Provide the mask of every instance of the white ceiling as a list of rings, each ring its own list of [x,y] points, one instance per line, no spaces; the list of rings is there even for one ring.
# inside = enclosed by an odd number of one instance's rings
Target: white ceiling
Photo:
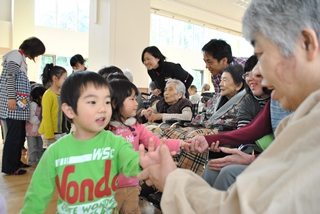
[[[198,9],[211,13],[220,15],[236,21],[241,21],[243,15],[245,10],[245,8],[237,5],[235,4],[236,2],[241,3],[241,1],[227,0],[172,0]]]
[[[151,9],[156,13],[176,18],[202,25],[206,25],[212,28],[223,31],[238,35],[241,35],[242,26],[241,21],[242,21],[242,17],[248,4],[252,0],[151,0]]]

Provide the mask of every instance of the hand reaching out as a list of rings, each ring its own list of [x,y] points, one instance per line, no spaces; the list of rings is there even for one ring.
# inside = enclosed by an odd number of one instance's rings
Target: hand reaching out
[[[207,165],[211,170],[221,170],[223,167],[234,164],[248,165],[254,161],[255,157],[254,155],[250,155],[245,153],[241,151],[236,148],[230,148],[220,147],[220,150],[225,153],[230,154],[232,154],[224,157],[223,158],[213,159],[210,160]]]
[[[145,109],[141,111],[141,113],[147,120],[152,114],[152,110],[150,109]]]
[[[210,151],[216,152],[220,152],[221,150],[219,147],[219,141],[215,141],[217,142],[212,142],[211,146],[210,147]]]
[[[155,152],[156,152],[155,156],[151,156],[149,157],[155,161],[153,162],[157,162],[160,160],[159,164],[150,165],[146,168],[140,173],[137,176],[139,180],[145,180],[146,184],[150,186],[154,184],[158,190],[163,191],[168,174],[177,168],[177,167],[172,158],[169,149],[166,145],[161,143]],[[140,154],[140,162],[141,160],[141,151],[139,146]]]
[[[190,151],[191,144],[184,141],[181,141],[180,149],[184,150],[188,152]]]
[[[151,122],[153,122],[158,120],[162,120],[162,114],[152,114],[148,117],[148,121]]]
[[[142,168],[145,168],[151,165],[160,163],[160,155],[159,151],[160,145],[165,144],[166,140],[165,138],[161,139],[160,143],[157,149],[155,150],[153,139],[154,138],[150,138],[149,141],[148,148],[148,152],[146,152],[143,144],[140,144],[139,147],[140,160],[140,164]]]
[[[197,152],[202,153],[208,148],[208,143],[205,138],[204,136],[195,136],[194,138],[186,140],[185,141],[190,144],[190,151],[195,152],[193,151]]]
[[[162,138],[159,145],[158,146],[156,150],[155,148],[153,138],[151,138],[149,139],[148,148],[148,152],[145,151],[145,148],[143,144],[140,144],[139,146],[140,162],[140,166],[144,169],[151,165],[158,164],[160,163],[160,154],[159,149],[161,145],[166,145],[166,138]],[[175,151],[173,151],[169,153],[173,156],[177,153]]]

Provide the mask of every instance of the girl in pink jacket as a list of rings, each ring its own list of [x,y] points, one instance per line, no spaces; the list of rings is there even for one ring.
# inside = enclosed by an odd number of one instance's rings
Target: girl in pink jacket
[[[111,100],[113,113],[109,126],[107,128],[113,132],[114,134],[123,136],[127,141],[131,143],[134,149],[138,151],[139,144],[143,144],[147,149],[149,140],[152,137],[156,148],[160,144],[160,139],[151,132],[142,124],[138,122],[136,113],[138,109],[137,95],[139,94],[137,87],[132,83],[125,80],[115,79],[109,82],[113,91]],[[140,213],[139,206],[139,200],[140,186],[136,177],[132,177],[128,178],[121,174],[118,179],[118,184],[115,197],[118,204],[116,208],[120,213]],[[186,143],[184,141],[177,139],[167,139],[166,144],[170,150],[178,152],[179,149],[184,147]]]

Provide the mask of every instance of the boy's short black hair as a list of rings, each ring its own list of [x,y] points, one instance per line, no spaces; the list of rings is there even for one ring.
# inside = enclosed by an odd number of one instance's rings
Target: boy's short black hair
[[[78,54],[74,55],[72,58],[71,56],[70,63],[71,67],[76,66],[77,63],[79,63],[83,65],[85,62],[85,61],[82,55]]]
[[[92,84],[97,88],[107,87],[108,88],[110,92],[110,97],[112,93],[112,92],[111,88],[106,80],[101,76],[97,73],[89,71],[85,71],[81,72],[76,72],[67,77],[63,84],[61,88],[60,97],[61,95],[61,102],[66,104],[72,107],[73,111],[77,114],[77,102],[83,90],[90,84]]]

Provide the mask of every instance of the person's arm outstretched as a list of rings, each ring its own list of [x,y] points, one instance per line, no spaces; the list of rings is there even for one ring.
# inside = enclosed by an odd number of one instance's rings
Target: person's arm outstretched
[[[251,143],[263,137],[264,136],[273,132],[272,130],[270,114],[270,101],[269,101],[252,122],[245,126],[240,129],[235,130],[228,132],[223,133],[214,135],[206,135],[205,138],[210,146],[212,142],[220,141],[220,146],[227,145],[238,146],[242,144],[246,144]]]

